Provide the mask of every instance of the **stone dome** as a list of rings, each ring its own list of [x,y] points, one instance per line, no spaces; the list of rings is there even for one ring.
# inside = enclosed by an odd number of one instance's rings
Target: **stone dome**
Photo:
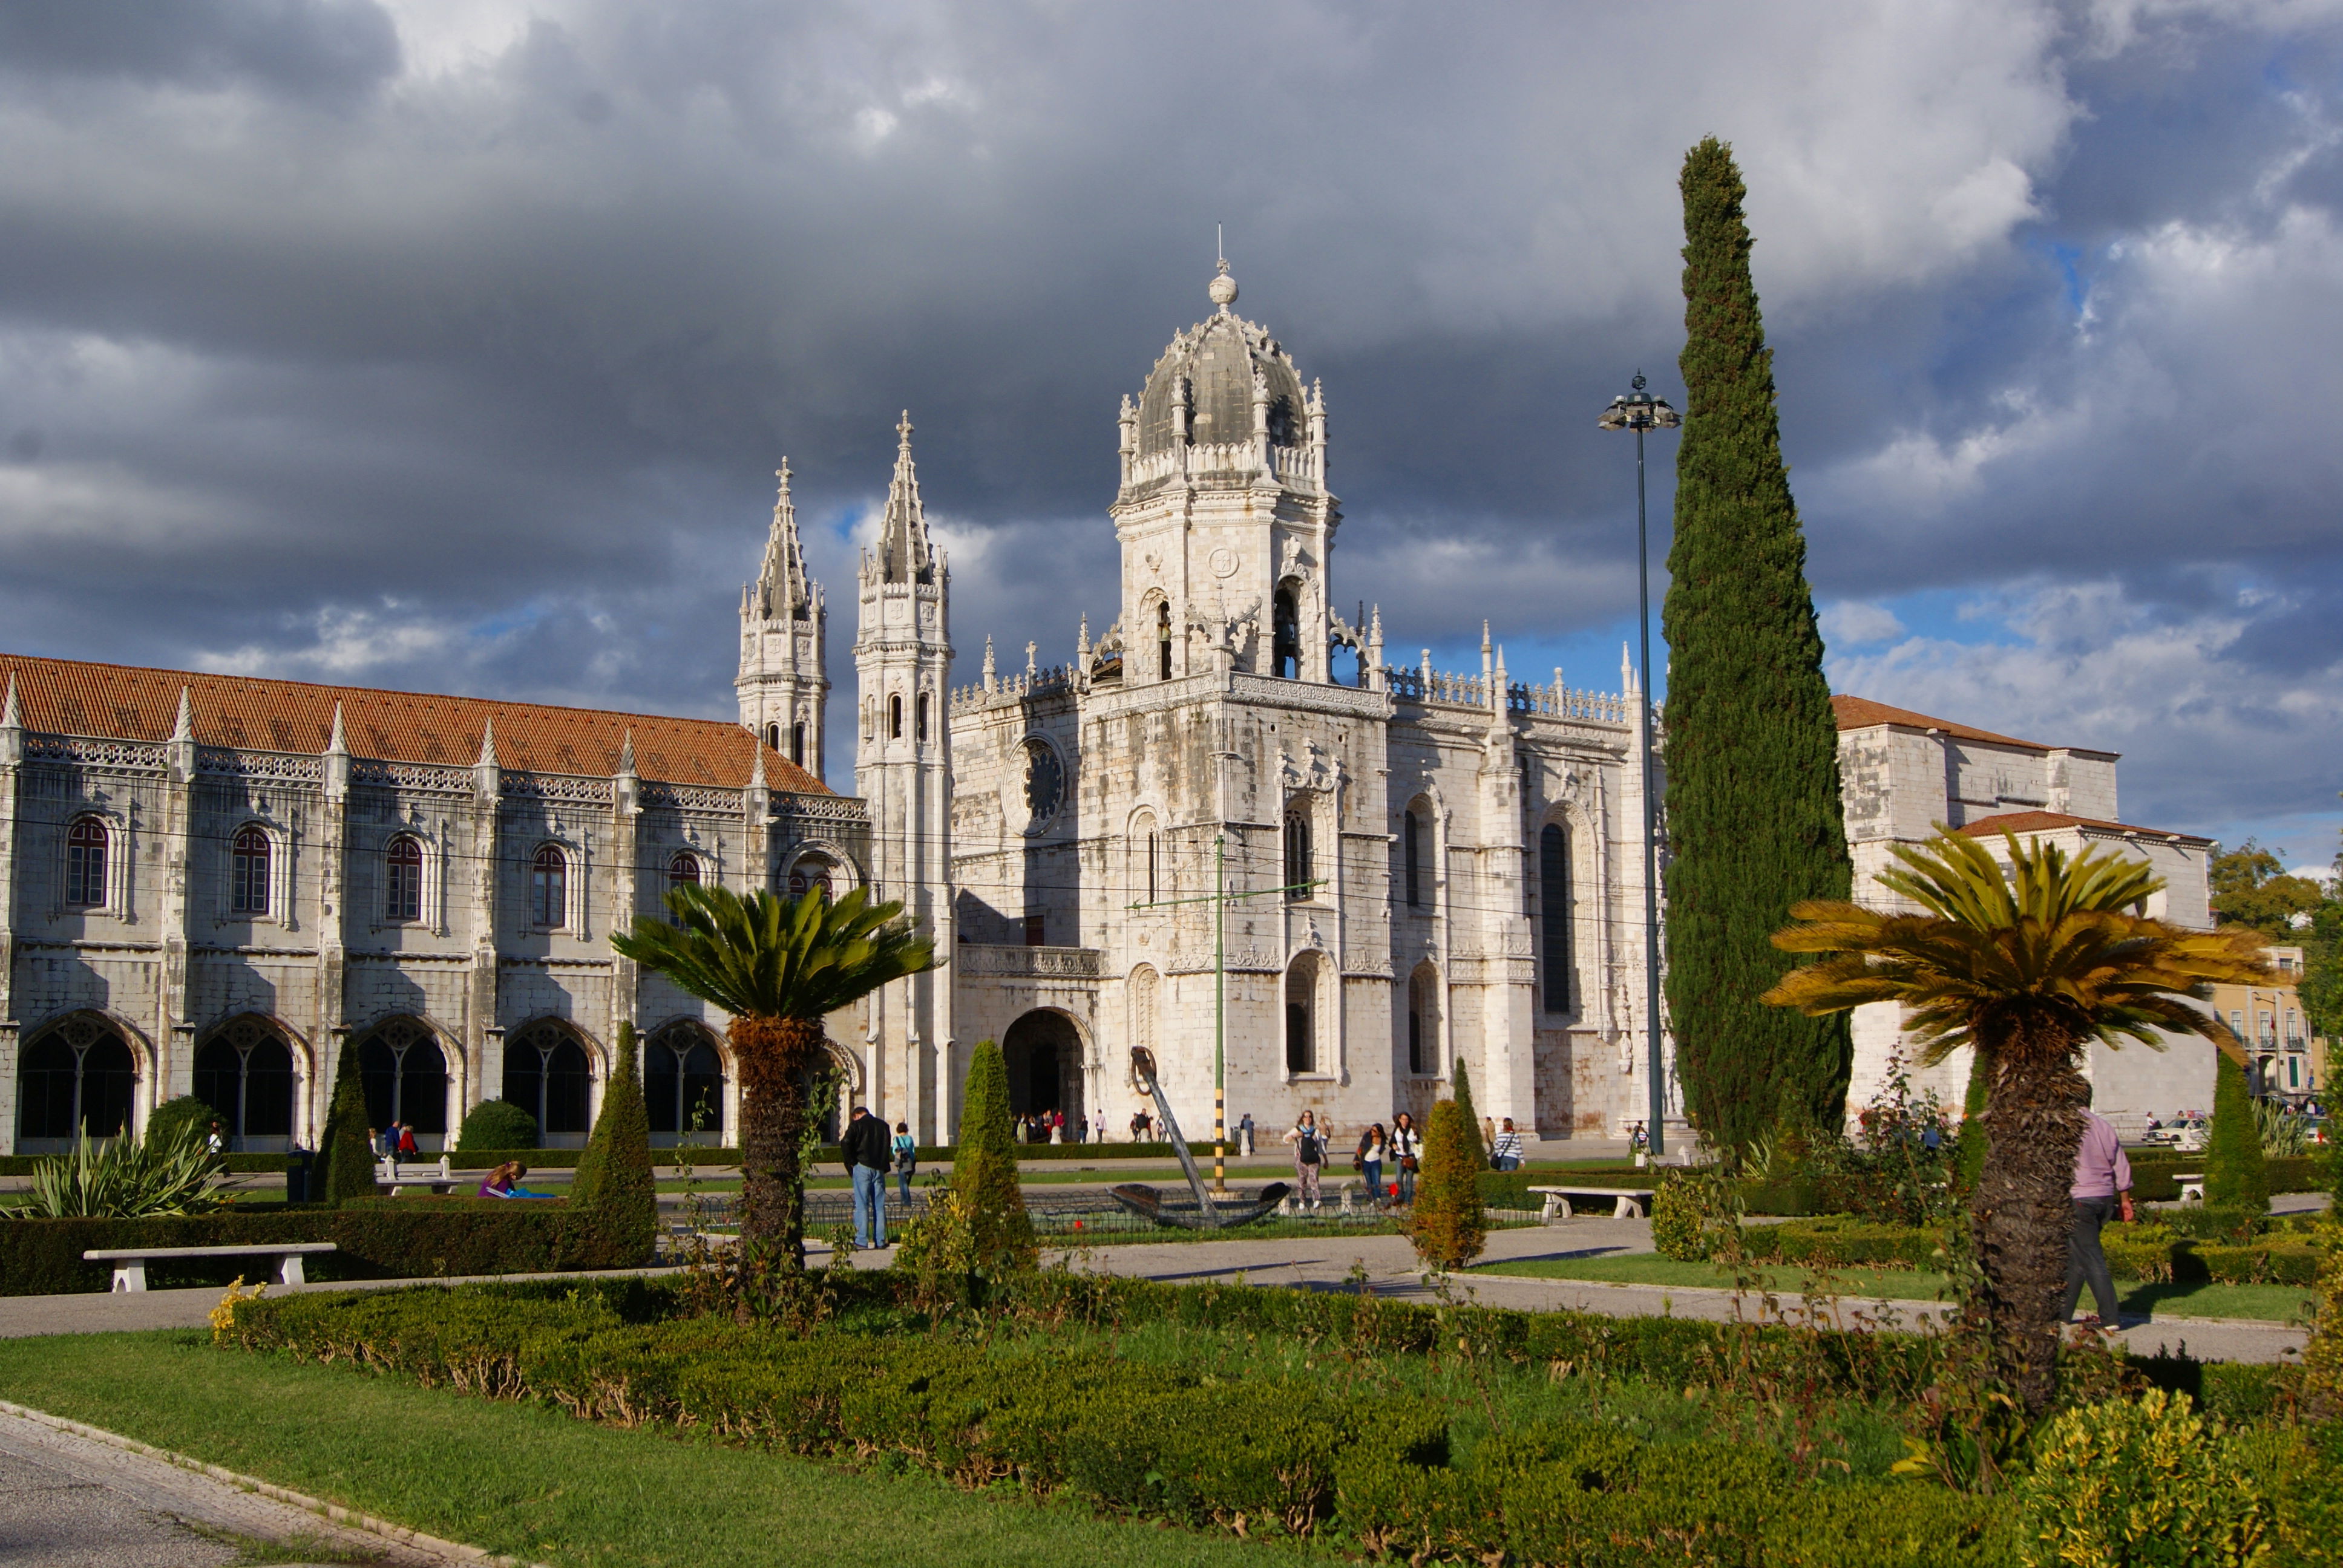
[[[1138,405],[1138,455],[1142,458],[1180,446],[1184,433],[1175,427],[1180,385],[1188,387],[1188,443],[1195,446],[1242,445],[1253,441],[1253,386],[1256,374],[1265,382],[1269,398],[1269,428],[1272,445],[1295,448],[1306,443],[1308,427],[1304,388],[1291,357],[1263,328],[1230,312],[1227,303],[1235,297],[1235,283],[1224,273],[1214,278],[1211,296],[1220,307],[1214,315],[1175,336],[1149,375]]]

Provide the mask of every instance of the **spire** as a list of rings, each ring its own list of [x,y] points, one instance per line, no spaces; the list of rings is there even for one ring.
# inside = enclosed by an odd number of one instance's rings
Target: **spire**
[[[992,637],[989,633],[986,638],[982,666],[982,677],[984,688],[988,692],[993,690],[997,683],[997,667]]]
[[[910,438],[913,427],[905,410],[898,426],[899,447],[895,469],[890,483],[879,553],[881,581],[933,581],[934,560],[911,455]]]
[[[347,755],[347,749],[345,735],[343,706],[337,699],[335,705],[330,734],[324,750],[326,755]]]
[[[174,742],[191,742],[194,739],[192,728],[191,699],[188,688],[183,685],[180,695],[174,731],[169,739]]]
[[[1077,645],[1078,668],[1087,671],[1091,645],[1086,611],[1081,614]]]
[[[638,771],[629,725],[625,730],[617,769],[620,775],[632,776]]]
[[[21,729],[22,722],[15,675],[13,668],[9,672],[4,705],[0,705],[0,729]]]
[[[493,734],[493,719],[491,714],[485,721],[482,745],[476,767],[494,768],[498,766]]]
[[[765,764],[765,754],[766,749],[761,737],[752,737],[753,767],[749,787],[751,792],[768,790],[769,785]]]
[[[1632,694],[1638,689],[1637,678],[1631,659],[1629,645],[1623,640],[1622,650],[1622,693]]]
[[[789,484],[791,471],[785,457],[775,475],[779,486],[762,567],[750,602],[763,619],[808,618],[811,614],[812,590],[795,520]]]

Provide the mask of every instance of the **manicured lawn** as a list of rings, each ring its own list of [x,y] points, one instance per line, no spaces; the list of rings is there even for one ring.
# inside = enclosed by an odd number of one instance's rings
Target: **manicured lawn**
[[[70,1417],[491,1551],[557,1564],[830,1564],[861,1561],[897,1565],[1213,1565],[1333,1559],[1322,1553],[1100,1519],[1072,1507],[1032,1505],[1005,1493],[969,1494],[929,1476],[859,1473],[813,1462],[588,1423],[548,1409],[485,1401],[335,1367],[300,1366],[281,1358],[215,1351],[199,1332],[0,1341],[0,1397]]]
[[[2307,1316],[2312,1293],[2307,1287],[2229,1283],[2158,1284],[2118,1281],[2121,1305],[2126,1312],[2164,1317],[2231,1318],[2286,1322]],[[1648,1253],[1612,1253],[1579,1257],[1523,1260],[1483,1265],[1474,1272],[1530,1277],[1678,1287],[1731,1288],[1734,1275],[1710,1263],[1680,1261]],[[1948,1286],[1945,1275],[1926,1271],[1850,1267],[1820,1276],[1784,1265],[1753,1271],[1752,1276],[1783,1297],[1797,1297],[1811,1282],[1847,1299],[1933,1301]]]

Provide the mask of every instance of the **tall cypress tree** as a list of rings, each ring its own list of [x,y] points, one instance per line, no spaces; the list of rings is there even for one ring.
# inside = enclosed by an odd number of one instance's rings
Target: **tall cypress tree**
[[[1683,170],[1687,341],[1680,361],[1688,396],[1680,447],[1664,629],[1669,651],[1665,716],[1667,999],[1688,1115],[1718,1145],[1743,1148],[1765,1129],[1788,1090],[1827,1128],[1839,1125],[1852,1063],[1846,1016],[1812,1019],[1758,1001],[1794,961],[1769,943],[1798,900],[1848,898],[1852,879],[1839,794],[1835,726],[1822,664],[1824,648],[1805,570],[1805,545],[1780,449],[1775,384],[1751,272],[1744,186],[1728,146],[1710,136],[1689,151]]]

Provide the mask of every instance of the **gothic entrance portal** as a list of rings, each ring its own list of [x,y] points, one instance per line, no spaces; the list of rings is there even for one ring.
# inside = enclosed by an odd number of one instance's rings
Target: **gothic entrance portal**
[[[1080,1035],[1071,1020],[1061,1012],[1039,1009],[1021,1016],[1002,1037],[1012,1116],[1062,1110],[1070,1124],[1080,1118],[1082,1109]]]

